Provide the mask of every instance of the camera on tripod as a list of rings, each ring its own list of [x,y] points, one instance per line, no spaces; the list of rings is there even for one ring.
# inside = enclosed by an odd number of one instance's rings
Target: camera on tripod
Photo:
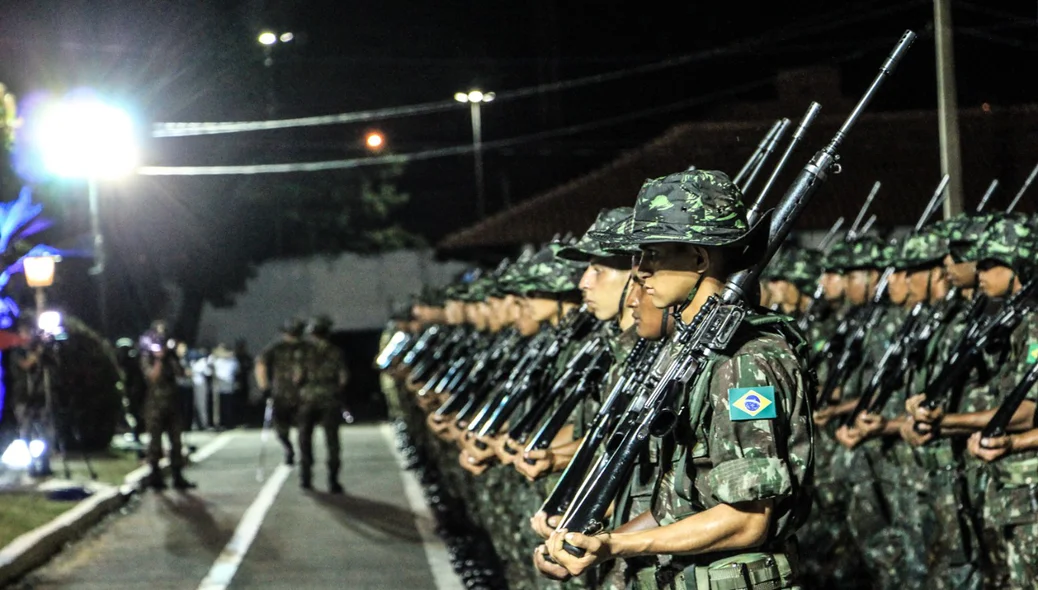
[[[138,349],[142,355],[154,355],[163,351],[173,351],[176,347],[176,340],[168,338],[154,330],[149,330],[142,335],[138,342]]]

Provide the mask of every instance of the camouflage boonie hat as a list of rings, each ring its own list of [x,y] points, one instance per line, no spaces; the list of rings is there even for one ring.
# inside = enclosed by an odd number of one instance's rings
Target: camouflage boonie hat
[[[585,263],[577,263],[555,257],[551,243],[536,253],[530,261],[524,266],[522,276],[516,279],[513,284],[519,294],[526,295],[537,292],[541,293],[560,294],[577,291],[579,287],[579,281],[586,267]]]
[[[847,256],[845,260],[843,269],[846,271],[862,269],[877,269],[885,267],[890,256],[889,252],[885,252],[885,246],[879,238],[865,235],[860,237],[849,243]]]
[[[761,274],[761,279],[767,281],[779,280],[784,279],[787,273],[791,260],[795,255],[796,248],[788,245],[780,248],[769,262]]]
[[[600,242],[603,250],[613,255],[631,255],[639,252],[638,246],[630,240],[634,225],[634,219],[633,208],[628,208],[628,214],[622,219],[608,227],[595,230],[592,237]]]
[[[808,293],[814,290],[822,273],[822,252],[812,249],[799,249],[787,259],[783,275],[776,278],[786,280],[794,285],[803,293]]]
[[[282,333],[297,337],[302,335],[304,332],[307,324],[300,318],[289,318],[284,321],[280,329]]]
[[[940,265],[948,251],[948,240],[943,236],[942,228],[937,227],[922,230],[918,233],[910,235],[905,239],[896,253],[888,263],[899,270],[909,269],[917,267]]]
[[[623,221],[632,217],[633,210],[630,206],[611,209],[605,209],[600,212],[592,225],[576,243],[562,247],[556,252],[556,256],[562,259],[586,263],[593,257],[606,258],[616,256],[615,252],[606,249],[602,239],[598,236],[603,233],[606,237],[613,235],[607,230],[619,224]]]
[[[990,213],[981,215],[969,216],[963,215],[957,216],[946,222],[945,233],[949,243],[949,252],[954,260],[958,262],[966,261],[970,262],[978,260],[978,247],[985,229],[997,219],[1005,217],[1005,213]]]
[[[445,302],[445,289],[440,289],[425,285],[416,298],[416,304],[434,307],[442,307]]]
[[[634,209],[633,227],[629,240],[634,244],[678,242],[706,246],[729,246],[743,244],[752,234],[746,219],[746,210],[741,193],[722,171],[690,170],[647,181],[640,190]]]
[[[1030,275],[1036,264],[1035,257],[1038,252],[1035,233],[1028,223],[1020,217],[1013,216],[998,219],[992,222],[985,230],[976,248],[976,261],[994,260],[1011,268],[1021,275]]]
[[[826,253],[822,256],[821,263],[823,270],[834,272],[842,272],[847,269],[850,263],[850,258],[852,250],[850,242],[842,240],[831,245]]]

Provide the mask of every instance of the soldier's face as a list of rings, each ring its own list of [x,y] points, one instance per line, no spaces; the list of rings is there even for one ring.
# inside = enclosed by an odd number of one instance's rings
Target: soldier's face
[[[768,292],[768,305],[784,302],[786,297],[785,292],[785,287],[786,283],[782,281],[769,280],[765,282],[765,287]]]
[[[558,314],[559,309],[558,304],[555,300],[537,297],[524,298],[524,315],[537,323],[547,321]]]
[[[537,333],[540,328],[540,322],[535,321],[523,312],[518,318],[515,323],[515,325],[520,334],[524,336],[531,336]]]
[[[954,286],[961,288],[972,288],[977,286],[977,265],[975,261],[971,262],[957,262],[949,253],[944,259],[944,266],[949,282]]]
[[[846,281],[844,276],[840,274],[832,272],[824,272],[821,278],[821,282],[823,289],[825,300],[834,301],[841,299],[844,295],[846,285]]]
[[[888,296],[893,304],[899,306],[904,305],[908,299],[909,292],[908,281],[908,275],[906,271],[901,270],[896,272],[891,275],[888,284]]]
[[[639,337],[648,339],[657,340],[661,338],[662,322],[665,311],[655,307],[650,297],[646,296],[643,283],[636,278],[631,283],[625,305],[632,309],[637,333]],[[637,277],[637,273],[633,270],[633,275]]]
[[[775,281],[778,285],[779,291],[783,297],[779,300],[783,303],[790,305],[795,305],[799,303],[801,298],[801,293],[798,287],[793,283],[783,280]]]
[[[991,261],[987,261],[978,265],[978,286],[988,297],[995,298],[1000,298],[1008,295],[1018,286],[1019,282],[1012,269],[1003,265],[995,263]]]
[[[703,249],[676,243],[642,245],[642,252],[638,264],[640,276],[644,282],[645,291],[656,307],[662,309],[683,303],[695,287],[703,273],[707,270],[709,261]]]
[[[944,273],[942,267],[917,270],[908,274],[908,304],[913,305],[919,302],[929,301],[935,292],[935,288],[944,281]]]
[[[631,271],[622,270],[601,264],[598,259],[593,258],[584,273],[579,284],[583,297],[588,309],[598,320],[605,321],[614,319],[618,314],[622,295]]]
[[[457,324],[462,323],[465,319],[465,314],[464,303],[456,300],[448,300],[445,307],[446,321],[450,324]]]
[[[878,272],[874,270],[857,269],[850,272],[847,278],[846,295],[852,304],[859,305],[865,303],[868,299],[875,285],[876,279]]]

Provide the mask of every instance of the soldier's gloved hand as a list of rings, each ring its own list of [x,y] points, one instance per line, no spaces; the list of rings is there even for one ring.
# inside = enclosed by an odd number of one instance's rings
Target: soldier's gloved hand
[[[979,431],[969,437],[967,445],[969,453],[987,462],[992,462],[1001,458],[1013,450],[1013,439],[1012,435],[1007,435],[998,437],[982,438]]]
[[[533,554],[533,563],[541,575],[549,579],[557,581],[569,581],[572,577],[566,569],[560,565],[551,561],[546,545],[542,544],[535,548]]]
[[[549,516],[546,512],[540,510],[530,518],[530,525],[533,531],[546,540],[552,535],[560,519],[558,515]]]
[[[512,465],[530,481],[534,481],[546,474],[551,472],[554,462],[554,458],[552,452],[548,449],[541,450],[539,449],[524,453],[523,460],[515,461]]]

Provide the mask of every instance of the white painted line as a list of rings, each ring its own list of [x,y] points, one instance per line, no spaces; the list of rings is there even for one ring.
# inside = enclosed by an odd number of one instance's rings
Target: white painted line
[[[420,484],[414,474],[404,468],[404,461],[396,447],[395,434],[390,424],[382,424],[379,429],[400,466],[400,473],[406,498],[412,512],[415,516],[415,526],[422,541],[423,549],[433,577],[434,584],[438,590],[464,590],[464,585],[453,569],[444,543],[435,533],[433,527],[434,519],[425,501]]]
[[[223,590],[227,588],[255,538],[266,515],[283,485],[292,471],[291,467],[281,464],[273,472],[254,501],[245,512],[232,537],[198,587],[198,590]]]

